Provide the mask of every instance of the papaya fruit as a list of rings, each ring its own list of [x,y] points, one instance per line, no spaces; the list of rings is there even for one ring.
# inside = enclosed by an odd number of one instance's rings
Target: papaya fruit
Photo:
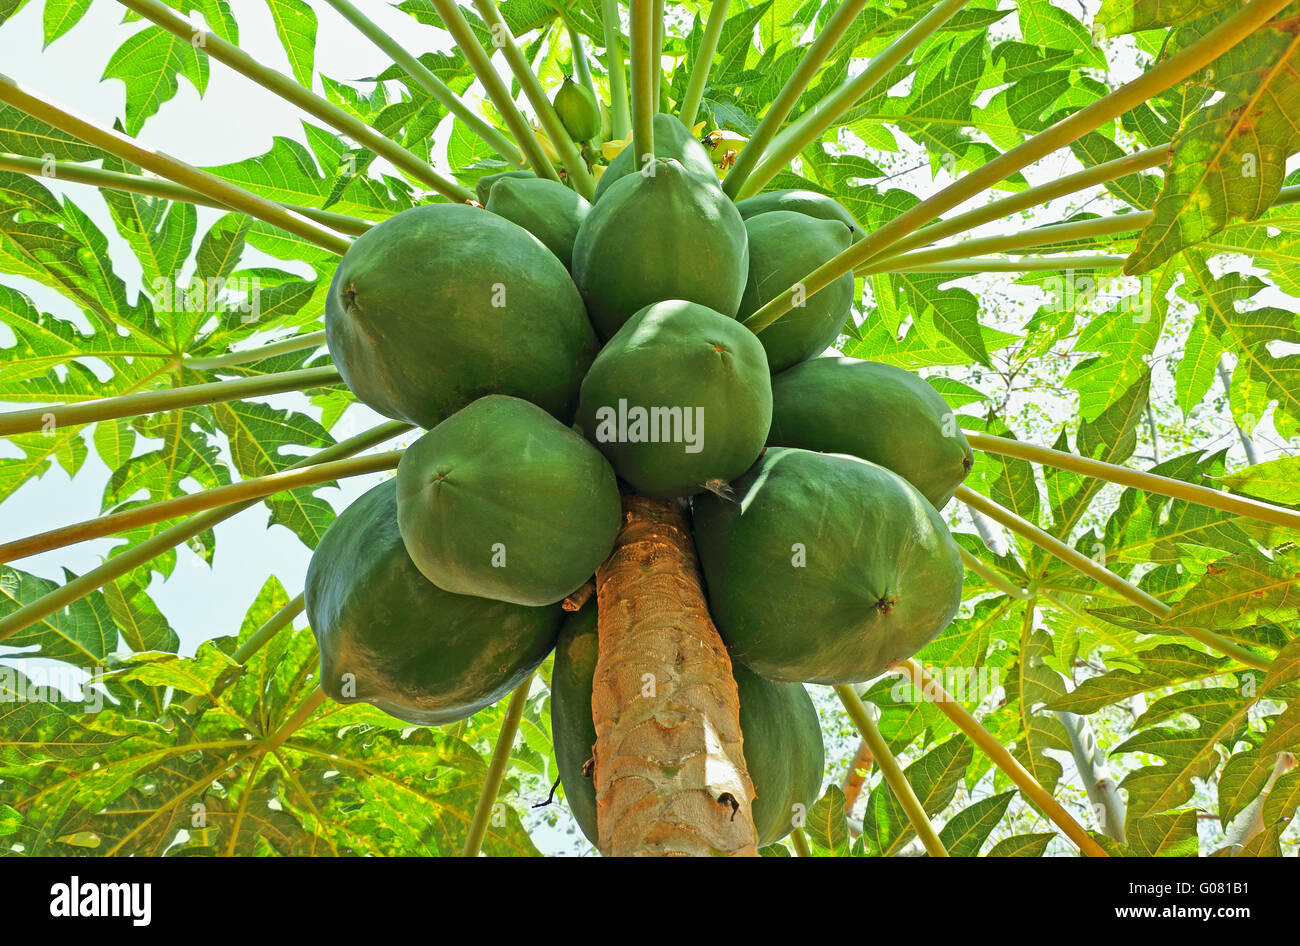
[[[718,179],[710,154],[704,146],[679,119],[666,113],[657,113],[653,120],[654,153],[656,158],[674,158],[689,172],[717,185]],[[592,202],[597,203],[615,182],[632,173],[645,169],[643,160],[634,155],[634,143],[629,142],[610,162],[597,183]]]
[[[772,211],[745,219],[749,245],[749,274],[737,316],[742,321],[849,246],[850,230],[839,220],[826,220],[791,211]],[[813,295],[804,297],[778,320],[757,333],[774,373],[818,354],[834,343],[850,312],[854,286],[853,274],[847,273]]]
[[[549,709],[553,744],[558,772],[569,808],[576,822],[593,845],[597,844],[597,814],[595,793],[588,762],[592,757],[597,735],[593,718],[592,697],[598,650],[597,608],[594,595],[579,611],[566,613],[556,643],[555,657],[552,667]]]
[[[488,174],[478,179],[475,184],[475,191],[478,202],[485,206],[490,198],[490,192],[497,181],[509,178],[527,179],[528,178],[537,178],[533,171],[514,169]]]
[[[733,204],[717,185],[690,174],[677,159],[657,158],[649,175],[635,174],[621,179],[597,202],[580,226],[573,250],[572,272],[600,338],[609,339],[635,313],[651,303],[678,298],[703,305],[732,318],[740,305],[750,264],[745,226]]]
[[[494,395],[479,399],[424,434],[404,452],[397,470],[398,521],[402,537],[417,568],[444,591],[533,606],[556,604],[584,583],[611,551],[622,519],[620,495],[614,472],[599,451],[578,434],[535,405],[517,398]]]
[[[937,510],[908,482],[883,467],[854,457],[789,448],[769,448],[756,465],[735,483],[734,501],[704,493],[694,501],[694,533],[713,618],[734,659],[773,681],[845,684],[871,679],[932,641],[954,616],[960,603],[963,569],[958,549]]]
[[[849,211],[832,198],[814,191],[797,189],[785,189],[762,193],[737,202],[737,208],[744,219],[774,211],[791,211],[822,219],[839,220],[849,227],[852,233],[852,242],[857,243],[866,233]]]
[[[937,509],[943,509],[970,470],[973,460],[971,448],[944,399],[921,377],[891,365],[843,357],[816,357],[786,369],[772,378],[773,418],[767,444],[856,456],[889,469],[916,487]]]
[[[504,178],[493,186],[486,204],[487,210],[515,223],[534,235],[569,269],[571,264],[573,246],[579,226],[590,210],[590,204],[576,192],[557,182],[539,178]]]
[[[600,105],[590,89],[566,77],[554,96],[553,105],[564,128],[575,142],[585,142],[596,137],[601,131],[601,118]]]
[[[826,761],[818,714],[806,690],[799,684],[773,684],[733,661],[733,676],[737,685],[744,757],[755,792],[753,815],[759,846],[771,845],[790,833],[799,814],[806,814],[818,797]],[[552,676],[550,709],[552,732],[559,775],[569,807],[583,834],[595,845],[598,837],[594,784],[586,767],[597,736],[592,716],[592,690],[598,652],[597,609],[591,602],[566,618],[557,641]]]
[[[679,299],[652,304],[634,315],[601,350],[581,385],[576,424],[613,465],[615,471],[642,495],[657,498],[684,496],[727,482],[747,470],[763,449],[772,414],[767,359],[757,338],[740,323],[703,306]]]
[[[360,400],[381,414],[428,428],[482,395],[500,393],[529,399],[566,422],[570,421],[581,379],[596,353],[597,342],[578,293],[563,264],[537,238],[513,222],[470,205],[444,203],[408,208],[358,237],[340,260],[324,307],[327,346],[346,384]]]
[[[320,650],[320,685],[331,698],[340,703],[366,702],[399,719],[422,725],[438,725],[464,719],[510,692],[532,673],[552,650],[564,613],[560,607],[536,608],[449,593],[428,582],[407,554],[397,523],[397,481],[391,478],[365,492],[333,521],[311,557],[305,585],[306,611]]]

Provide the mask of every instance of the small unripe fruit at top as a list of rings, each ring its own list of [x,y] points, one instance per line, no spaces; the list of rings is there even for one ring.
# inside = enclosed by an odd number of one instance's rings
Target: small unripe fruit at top
[[[601,123],[601,114],[599,104],[591,90],[567,77],[554,97],[553,105],[564,127],[574,141],[583,142],[594,138],[600,133]]]

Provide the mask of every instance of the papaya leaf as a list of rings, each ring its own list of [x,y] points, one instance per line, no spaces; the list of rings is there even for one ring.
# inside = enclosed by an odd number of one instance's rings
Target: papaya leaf
[[[1218,477],[1218,481],[1235,492],[1276,504],[1295,507],[1300,506],[1300,457],[1284,457],[1236,470]]]
[[[821,856],[848,856],[850,840],[845,808],[845,797],[839,786],[832,784],[807,813],[807,819],[803,829],[810,844]]]
[[[993,857],[1042,857],[1048,846],[1057,836],[1051,832],[1016,835],[1006,838],[998,842],[987,852],[986,856]]]
[[[62,660],[85,669],[101,667],[118,645],[119,633],[103,594],[92,593],[9,637],[4,642],[6,647],[36,647],[22,656]],[[0,615],[8,614],[55,589],[59,584],[6,565],[0,565]]]
[[[1221,230],[1231,218],[1256,219],[1273,203],[1282,185],[1286,159],[1300,147],[1300,131],[1296,103],[1300,101],[1300,34],[1292,21],[1274,21],[1236,45],[1208,67],[1208,82],[1223,93],[1223,98],[1196,112],[1174,137],[1173,152],[1163,191],[1154,208],[1154,215],[1125,266],[1125,273],[1146,273],[1182,250]]]
[[[1132,661],[1139,669],[1116,668],[1081,682],[1071,691],[1056,698],[1049,703],[1049,709],[1087,715],[1137,694],[1183,682],[1203,680],[1221,673],[1228,662],[1227,658],[1219,658],[1177,643],[1161,644],[1133,655]]]
[[[91,0],[46,0],[43,12],[43,23],[44,45],[48,46],[75,26],[89,9]]]
[[[1112,35],[1117,35],[1145,30],[1176,26],[1216,12],[1233,4],[1233,0],[1104,0],[1096,20]]]
[[[1230,822],[1250,804],[1260,794],[1268,780],[1271,766],[1266,768],[1259,765],[1260,755],[1258,748],[1234,754],[1224,765],[1218,779],[1218,816],[1221,827],[1226,829]]]
[[[1243,627],[1258,621],[1294,622],[1300,606],[1300,555],[1293,551],[1283,551],[1273,561],[1258,555],[1233,555],[1208,566],[1193,588],[1176,603],[1164,622],[1171,627],[1191,627],[1218,630]]]
[[[1245,843],[1235,855],[1239,857],[1266,857],[1277,858],[1282,856],[1282,851],[1280,845],[1280,834],[1287,825],[1279,823],[1268,826]]]
[[[1271,824],[1292,818],[1300,804],[1300,769],[1293,769],[1278,778],[1264,803],[1263,816],[1265,824]]]
[[[1255,701],[1233,688],[1218,687],[1177,691],[1156,701],[1134,725],[1141,730],[1112,750],[1112,754],[1143,753],[1162,759],[1161,765],[1144,765],[1129,772],[1119,786],[1127,791],[1130,816],[1129,833],[1133,837],[1133,830],[1142,819],[1168,812],[1185,804],[1193,795],[1193,779],[1208,779],[1219,763],[1219,745],[1231,746],[1248,725],[1246,714]],[[1188,716],[1196,723],[1195,728],[1156,726],[1151,724]]]
[[[1126,824],[1128,847],[1125,853],[1130,856],[1147,857],[1195,857],[1198,851],[1196,811],[1187,810],[1168,814],[1155,814],[1143,817],[1133,817]]]
[[[1057,759],[1047,754],[1048,750],[1069,750],[1070,745],[1067,733],[1058,719],[1042,708],[1059,700],[1065,693],[1064,682],[1059,673],[1045,663],[1052,653],[1052,640],[1044,631],[1032,629],[1034,607],[1030,604],[1025,607],[1017,659],[1010,669],[1005,687],[1007,708],[1013,712],[1018,727],[1013,754],[1031,775],[1049,792],[1054,790],[1063,772]]]
[[[206,90],[209,68],[207,54],[197,45],[184,40],[157,26],[147,26],[127,39],[111,57],[101,79],[119,79],[126,87],[126,133],[136,136],[147,119],[158,112],[161,105],[173,98],[178,90],[178,77],[184,76],[201,96]]]
[[[1094,68],[1105,69],[1107,65],[1105,57],[1096,46],[1092,36],[1084,25],[1069,13],[1046,0],[1017,0],[1022,36],[1027,43],[1044,48],[1070,50],[1082,59],[1083,63]]]
[[[1009,804],[1016,796],[1016,792],[1006,792],[980,799],[967,806],[947,821],[939,836],[950,856],[978,856],[980,849],[990,834],[1001,821]]]
[[[293,76],[302,85],[308,88],[312,87],[313,63],[316,40],[317,19],[314,10],[303,0],[267,0],[267,4],[275,25],[275,29],[290,63]]]
[[[933,817],[950,803],[967,768],[973,759],[973,748],[965,736],[957,735],[948,739],[907,765],[903,773],[927,814]],[[872,789],[864,811],[862,837],[884,856],[896,854],[914,834],[903,808],[883,779]]]

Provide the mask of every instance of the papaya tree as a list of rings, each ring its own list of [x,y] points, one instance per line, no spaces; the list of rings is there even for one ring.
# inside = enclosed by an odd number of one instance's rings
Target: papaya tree
[[[251,9],[217,0],[0,0],[0,39],[40,35],[47,47],[124,9],[102,71],[117,110],[85,117],[41,88],[56,50],[20,55],[0,87],[0,505],[21,520],[33,488],[62,472],[68,497],[95,482],[97,515],[82,521],[42,508],[44,528],[0,534],[0,838],[12,854],[537,854],[561,805],[603,855],[1138,855],[1294,853],[1300,738],[1300,458],[1300,265],[1300,1],[704,0],[405,0],[398,4],[265,0],[273,37],[250,36]],[[298,115],[260,154],[182,160],[150,133],[184,97],[219,81]],[[218,579],[182,576],[177,565],[258,555],[217,541],[217,527],[243,512],[301,544],[293,586],[267,576],[240,626],[195,637],[205,611],[233,593]],[[325,30],[384,62],[374,75],[315,56]],[[77,574],[59,556],[96,540],[104,555]],[[184,615],[166,591],[189,578]],[[325,489],[352,490],[338,510]]]

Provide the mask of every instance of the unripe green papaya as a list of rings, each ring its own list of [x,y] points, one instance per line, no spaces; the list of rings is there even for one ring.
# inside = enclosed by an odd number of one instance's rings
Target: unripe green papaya
[[[805,689],[799,684],[775,684],[733,662],[732,669],[738,692],[744,758],[755,792],[753,815],[759,846],[771,845],[789,834],[800,815],[805,815],[818,798],[825,766],[824,746],[817,712]],[[597,843],[596,798],[590,772],[584,772],[597,736],[592,715],[592,690],[598,650],[597,613],[594,601],[566,619],[557,642],[551,689],[551,725],[559,775],[566,799],[576,822],[593,845]]]
[[[399,213],[357,238],[339,263],[325,305],[325,325],[328,348],[346,384],[361,401],[384,415],[428,428],[480,396],[497,392],[529,399],[566,422],[571,418],[580,381],[596,352],[597,343],[579,295],[562,263],[535,236],[508,220],[467,204],[422,205]]]
[[[665,113],[657,113],[653,120],[654,153],[656,158],[672,158],[680,162],[687,171],[715,184],[718,178],[709,153],[701,143],[676,117]],[[602,174],[594,192],[593,203],[597,203],[615,182],[636,171],[643,170],[645,162],[634,154],[634,143],[630,142],[613,159]]]
[[[850,231],[841,221],[821,219],[790,211],[774,211],[745,219],[750,251],[748,279],[737,316],[742,322],[776,296],[785,294],[802,279],[850,245]],[[801,293],[796,305],[773,323],[757,332],[774,373],[818,354],[834,343],[851,310],[854,283],[852,273],[847,273],[811,296]]]
[[[575,142],[584,142],[596,137],[600,131],[601,121],[600,106],[594,94],[583,85],[566,78],[554,96],[553,105],[564,127]]]
[[[390,478],[364,493],[334,520],[311,557],[305,588],[306,611],[320,650],[320,686],[337,703],[368,702],[396,718],[422,725],[439,725],[466,718],[512,691],[538,667],[552,649],[564,613],[560,607],[535,608],[449,593],[430,583],[417,569],[406,550],[397,525],[397,482]]]
[[[734,658],[762,676],[775,681],[844,684],[869,680],[932,641],[954,616],[960,603],[963,568],[958,549],[937,510],[909,483],[883,467],[853,457],[789,448],[771,448],[735,485],[734,501],[704,493],[694,502],[694,535],[707,585],[711,616]]]
[[[569,808],[576,822],[593,845],[597,844],[597,814],[595,794],[588,762],[592,759],[596,736],[592,704],[593,683],[598,653],[597,607],[594,595],[579,611],[566,613],[557,641],[551,677],[550,712],[552,739],[558,772]]]
[[[737,208],[744,219],[774,211],[791,211],[822,219],[839,220],[849,227],[852,233],[852,242],[856,243],[865,235],[864,230],[849,211],[832,198],[814,191],[794,189],[786,189],[762,193],[737,202]]]
[[[650,169],[654,173],[629,175],[616,183],[583,220],[573,249],[573,274],[595,328],[603,339],[608,339],[635,313],[651,303],[678,298],[706,306],[732,318],[741,304],[749,263],[745,226],[734,206],[717,185],[692,175],[674,158],[657,159]]]
[[[557,182],[539,178],[525,179],[506,178],[494,184],[485,209],[519,225],[541,240],[568,269],[571,265],[572,249],[580,225],[591,208],[590,204],[576,192]]]
[[[876,463],[900,475],[919,490],[936,508],[943,509],[973,465],[972,450],[947,403],[923,378],[895,366],[843,357],[817,357],[793,366],[773,377],[773,417],[768,445],[798,447],[828,453],[848,454]]]
[[[614,466],[614,470],[642,495],[658,498],[690,495],[706,487],[715,488],[746,471],[762,450],[771,419],[771,396],[766,357],[757,338],[737,321],[695,303],[672,300],[649,305],[629,319],[600,352],[581,385],[577,425]]]
[[[534,606],[557,603],[586,582],[612,549],[621,520],[620,494],[614,472],[604,458],[583,437],[526,400],[487,395],[448,418],[405,450],[398,467],[398,522],[409,553],[421,573],[445,591]]]
[[[485,206],[490,198],[491,191],[498,181],[509,178],[527,179],[537,177],[532,171],[524,170],[508,170],[486,175],[478,179],[475,184],[475,191],[478,202]]]

